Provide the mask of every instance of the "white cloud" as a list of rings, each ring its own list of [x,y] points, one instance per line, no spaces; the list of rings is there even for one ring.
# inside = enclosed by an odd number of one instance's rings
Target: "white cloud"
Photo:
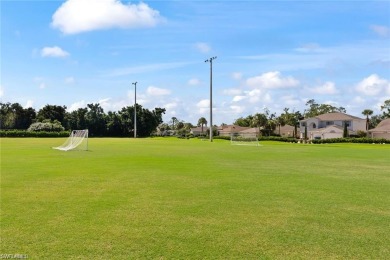
[[[389,37],[390,35],[390,27],[378,25],[371,25],[370,27],[374,32],[380,36],[385,37]]]
[[[211,51],[211,47],[206,43],[202,42],[199,42],[195,44],[196,49],[200,52],[203,53],[209,53]]]
[[[233,100],[231,101],[235,102],[238,102],[247,98],[248,97],[240,95],[238,96],[234,96]]]
[[[70,105],[69,109],[68,107],[68,112],[71,112],[76,110],[80,108],[85,108],[87,104],[85,100],[81,100],[81,101],[76,102]]]
[[[41,52],[41,56],[44,57],[57,57],[61,58],[69,56],[69,53],[63,50],[59,47],[58,46],[54,46],[52,47],[46,47],[42,48]]]
[[[166,104],[164,106],[162,106],[168,110],[170,110],[175,108],[179,105],[175,102],[171,102]]]
[[[238,80],[242,79],[243,74],[240,72],[233,72],[231,76],[232,76],[233,79]]]
[[[288,96],[282,96],[280,99],[282,104],[279,104],[285,107],[292,106],[296,106],[302,103],[301,100],[297,99],[295,99],[297,98],[291,95],[286,95]]]
[[[210,100],[208,99],[204,99],[200,101],[195,105],[199,108],[209,108],[210,106]]]
[[[274,71],[272,72],[268,72],[256,77],[248,78],[246,82],[247,82],[248,86],[255,87],[273,89],[282,88],[286,88],[295,87],[299,85],[299,81],[292,77],[291,76],[287,77],[282,77],[280,72],[278,71]]]
[[[373,74],[366,78],[365,78],[360,82],[356,85],[356,90],[359,92],[369,96],[374,96],[384,92],[385,91],[389,91],[390,93],[390,81],[389,81],[385,79],[379,78],[379,76],[375,74]]]
[[[24,108],[28,108],[33,107],[34,103],[34,101],[32,100],[27,100],[26,105],[25,104]]]
[[[160,22],[164,20],[160,15],[158,11],[151,8],[146,4],[142,2],[138,4],[124,4],[119,0],[68,0],[59,7],[53,15],[51,26],[58,29],[65,34],[75,34],[83,32],[112,28],[132,28],[151,27],[155,26]]]
[[[322,95],[330,95],[338,93],[338,91],[336,88],[334,83],[329,81],[329,82],[324,83],[323,85],[319,86],[309,89],[310,92]]]
[[[225,89],[221,92],[225,95],[232,96],[239,95],[243,92],[239,89],[232,88],[230,89]]]
[[[231,108],[230,109],[234,112],[232,113],[239,114],[245,111],[245,107],[244,106],[233,105],[229,107]]]
[[[154,87],[155,86],[149,86],[147,89],[147,94],[151,96],[161,96],[168,95],[172,92],[171,91],[166,89]]]
[[[44,83],[40,83],[39,86],[40,89],[42,89],[46,88],[46,84]]]
[[[200,84],[200,80],[196,78],[193,78],[189,80],[188,83],[189,85],[196,86]]]

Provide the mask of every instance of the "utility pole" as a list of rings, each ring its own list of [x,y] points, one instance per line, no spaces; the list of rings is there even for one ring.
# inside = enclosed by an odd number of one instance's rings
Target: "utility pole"
[[[131,83],[135,86],[135,96],[134,96],[135,98],[134,101],[135,99],[134,104],[134,138],[137,138],[137,124],[136,109],[136,88],[137,82],[133,82],[135,83]]]
[[[210,58],[204,61],[210,63],[210,142],[213,142],[213,129],[212,112],[212,66],[213,60],[217,58],[216,56]]]

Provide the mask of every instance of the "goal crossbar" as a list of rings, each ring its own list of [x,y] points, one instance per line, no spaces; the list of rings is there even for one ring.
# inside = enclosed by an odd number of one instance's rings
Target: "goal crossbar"
[[[88,150],[88,131],[87,129],[85,130],[73,130],[67,140],[60,146],[51,148],[64,151],[67,151],[72,150],[77,148],[80,150]]]
[[[231,144],[234,145],[246,145],[255,146],[259,146],[258,135],[254,133],[232,133],[231,136]]]

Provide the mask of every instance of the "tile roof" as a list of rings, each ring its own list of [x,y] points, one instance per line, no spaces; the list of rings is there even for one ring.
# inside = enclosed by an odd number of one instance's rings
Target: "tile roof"
[[[322,114],[314,117],[312,118],[316,118],[322,121],[334,121],[353,120],[366,120],[364,119],[350,115],[338,112],[333,112],[335,113],[330,113]],[[309,119],[309,118],[306,119],[302,121],[305,121]]]
[[[368,130],[370,131],[368,132],[377,132],[390,131],[390,118],[388,119],[386,119],[380,122],[376,128]]]

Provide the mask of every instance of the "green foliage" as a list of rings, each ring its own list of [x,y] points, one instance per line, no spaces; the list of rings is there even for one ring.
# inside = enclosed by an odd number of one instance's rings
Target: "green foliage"
[[[56,132],[48,131],[50,132],[44,131],[35,131],[17,130],[0,130],[0,137],[52,137],[69,137],[70,133],[71,132],[66,131]]]
[[[31,124],[29,128],[26,130],[29,132],[61,132],[65,130],[65,128],[63,127],[59,121],[55,120],[54,122],[39,122]]]
[[[315,117],[315,116],[327,113],[337,112],[346,113],[346,109],[342,107],[335,107],[331,105],[327,104],[318,104],[314,99],[310,99],[312,100],[307,101],[306,106],[310,106],[304,111],[304,117],[307,118]]]
[[[310,141],[314,144],[336,143],[362,143],[377,144],[381,144],[385,143],[386,144],[390,144],[390,140],[385,139],[371,138],[364,137],[362,138],[338,138],[322,139],[318,139],[312,140]]]

